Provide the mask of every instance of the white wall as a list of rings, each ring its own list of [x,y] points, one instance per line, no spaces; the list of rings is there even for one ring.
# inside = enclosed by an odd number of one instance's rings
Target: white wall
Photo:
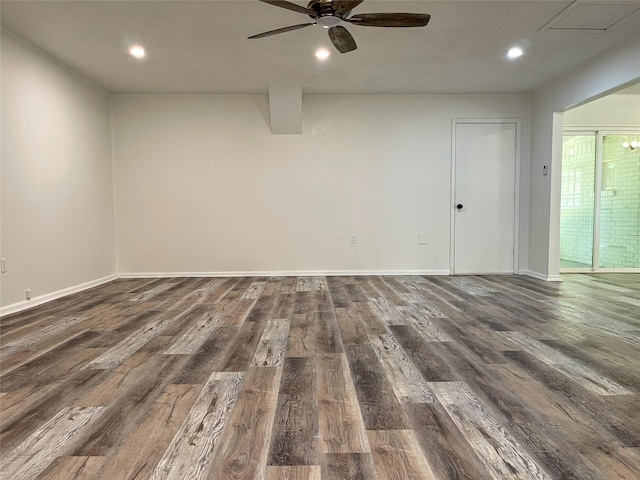
[[[563,125],[561,112],[569,108],[604,95],[617,87],[640,79],[640,37],[639,35],[536,90],[533,95],[533,109],[532,114],[530,179],[529,268],[532,273],[543,278],[558,279],[559,263],[559,228],[562,130]],[[550,166],[550,173],[547,177],[542,175],[543,164]]]
[[[636,94],[611,94],[588,103],[569,110],[563,113],[564,127],[617,127],[640,126],[640,95]]]
[[[109,94],[22,45],[3,31],[1,48],[2,88],[1,115],[2,122],[1,143],[1,256],[7,258],[7,272],[2,274],[1,303],[3,310],[24,300],[27,287],[33,290],[33,304],[40,298],[49,298],[57,292],[98,280],[115,273],[115,251],[111,155]]]
[[[303,135],[271,135],[268,126],[268,98],[260,96],[115,96],[112,101],[115,170],[118,266],[119,273],[233,272],[396,271],[449,272],[451,118],[521,118],[523,122],[523,171],[528,172],[529,97],[525,96],[449,97],[428,96],[374,97],[304,96]],[[418,245],[418,232],[428,232],[428,245]],[[358,245],[350,245],[350,234],[358,235]]]

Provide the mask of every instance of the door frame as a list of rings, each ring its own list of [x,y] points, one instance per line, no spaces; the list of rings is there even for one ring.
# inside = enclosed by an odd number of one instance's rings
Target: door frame
[[[457,126],[463,124],[515,124],[516,128],[515,149],[514,188],[514,197],[513,210],[514,214],[513,259],[513,274],[519,273],[519,267],[520,195],[521,147],[521,119],[517,118],[453,118],[451,124],[451,148],[450,197],[450,238],[449,261],[449,270],[451,275],[456,275],[455,264],[455,217],[456,179],[456,140]]]

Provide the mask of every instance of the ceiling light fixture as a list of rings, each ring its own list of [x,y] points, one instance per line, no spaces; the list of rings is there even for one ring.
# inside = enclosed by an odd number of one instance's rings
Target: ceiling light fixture
[[[629,138],[625,138],[624,142],[623,140],[622,146],[624,149],[632,151],[638,148],[640,148],[640,141],[638,140],[629,140]]]
[[[514,47],[510,48],[506,56],[510,59],[515,59],[523,55],[524,52],[523,52],[522,48],[518,47]]]
[[[133,57],[140,59],[145,57],[145,51],[143,47],[138,45],[133,45],[135,46],[130,47],[129,52]]]
[[[318,49],[315,53],[316,58],[323,61],[324,60],[326,60],[330,55],[330,54],[329,50],[322,48],[323,49]]]

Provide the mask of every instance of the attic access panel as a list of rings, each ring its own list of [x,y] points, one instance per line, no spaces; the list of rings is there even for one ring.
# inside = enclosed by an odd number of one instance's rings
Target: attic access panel
[[[544,25],[540,30],[564,30],[598,32],[606,32],[616,27],[640,11],[640,7],[637,2],[621,2],[619,3],[591,1],[575,1]]]

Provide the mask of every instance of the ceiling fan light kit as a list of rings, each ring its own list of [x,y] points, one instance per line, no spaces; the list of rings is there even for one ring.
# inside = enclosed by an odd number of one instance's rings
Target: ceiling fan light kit
[[[326,15],[328,16],[319,17],[316,23],[326,29],[336,26],[340,25],[342,23],[342,19],[336,16]]]
[[[352,10],[365,0],[312,0],[306,8],[285,0],[260,0],[261,2],[307,15],[313,19],[312,23],[299,24],[268,31],[247,38],[252,39],[262,38],[315,25],[319,25],[328,30],[329,37],[335,48],[341,53],[346,53],[356,49],[357,45],[351,34],[341,23],[345,22],[360,26],[401,28],[426,26],[430,19],[430,15],[413,13],[374,13],[351,15]]]

